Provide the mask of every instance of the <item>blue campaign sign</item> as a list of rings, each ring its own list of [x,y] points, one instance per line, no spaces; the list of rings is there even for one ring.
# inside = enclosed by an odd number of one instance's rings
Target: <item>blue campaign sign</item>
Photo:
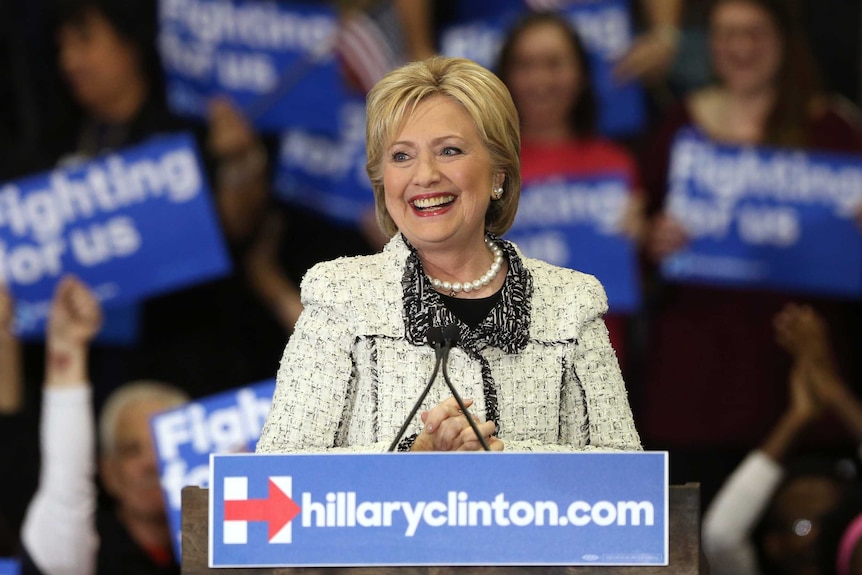
[[[837,155],[790,150],[722,145],[712,142],[692,128],[680,131],[674,143],[669,177],[668,210],[686,229],[691,241],[687,247],[662,263],[663,276],[675,281],[752,288],[856,298],[862,296],[862,234],[856,225],[856,214],[862,206],[862,156]]]
[[[209,457],[211,453],[253,452],[270,408],[275,386],[274,379],[199,399],[182,406],[156,414],[151,418],[150,425],[156,451],[160,477],[170,528],[175,537],[174,553],[181,559],[181,490],[186,486],[207,487],[210,477]]]
[[[20,563],[18,560],[9,558],[0,558],[0,575],[20,575]]]
[[[557,265],[595,275],[602,283],[607,293],[610,311],[616,313],[626,313],[639,309],[641,294],[635,245],[621,230],[621,224],[631,199],[631,185],[627,178],[620,175],[608,174],[589,178],[555,177],[525,182],[514,224],[505,237],[516,243],[524,254]]]
[[[337,137],[297,129],[285,132],[281,140],[275,186],[277,195],[282,201],[300,205],[340,223],[355,226],[359,224],[363,215],[374,209],[374,200],[371,185],[366,172],[365,131],[365,113],[364,100],[348,100],[340,109],[341,131]]]
[[[499,453],[349,454],[212,456],[210,491],[210,567],[299,566],[498,565],[667,565],[668,556],[668,509],[667,454],[663,452],[639,453]],[[482,469],[482,478],[463,469]]]
[[[159,45],[165,72],[168,100],[175,113],[206,119],[209,99],[225,94],[237,105],[256,128],[262,131],[278,131],[291,127],[301,127],[335,133],[338,128],[336,118],[319,110],[336,108],[343,95],[342,82],[334,50],[338,32],[338,20],[334,8],[307,2],[262,2],[258,0],[160,0]]]
[[[633,27],[629,0],[585,0],[585,1],[561,3],[560,11],[569,19],[581,38],[588,54],[594,86],[600,104],[598,122],[599,131],[607,135],[623,135],[636,132],[644,127],[646,116],[645,101],[642,87],[634,82],[623,83],[614,78],[612,71],[614,66],[630,47],[633,39]],[[443,54],[469,58],[489,68],[494,66],[507,31],[517,19],[530,9],[530,0],[503,0],[493,3],[474,0],[457,3],[459,7],[454,16],[456,21],[440,33],[440,49]]]
[[[179,134],[153,139],[138,146],[92,160],[75,168],[58,170],[0,186],[0,281],[9,285],[16,302],[16,329],[24,336],[42,331],[56,283],[62,274],[72,273],[88,284],[107,310],[227,274],[231,266],[194,141],[189,135]]]

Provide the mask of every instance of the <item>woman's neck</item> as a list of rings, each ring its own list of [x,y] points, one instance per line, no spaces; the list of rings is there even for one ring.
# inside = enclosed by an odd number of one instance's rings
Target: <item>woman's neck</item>
[[[769,87],[760,90],[744,92],[720,88],[709,90],[693,98],[693,112],[697,123],[704,127],[708,133],[717,139],[730,142],[755,144],[762,141],[768,118],[775,102],[776,95],[774,89]]]
[[[149,86],[143,78],[136,76],[131,79],[121,93],[102,103],[97,109],[91,110],[91,115],[98,120],[112,124],[124,124],[132,120],[139,112],[144,105],[149,92]]]
[[[443,251],[423,250],[418,253],[424,273],[432,278],[451,283],[457,282],[462,284],[478,280],[490,270],[494,260],[494,255],[482,239],[482,249],[472,248],[454,252],[450,250]],[[499,270],[489,283],[477,290],[461,291],[456,293],[457,297],[468,298],[481,298],[493,293],[501,287],[505,276],[507,265],[504,257]],[[451,295],[453,290],[436,289]]]

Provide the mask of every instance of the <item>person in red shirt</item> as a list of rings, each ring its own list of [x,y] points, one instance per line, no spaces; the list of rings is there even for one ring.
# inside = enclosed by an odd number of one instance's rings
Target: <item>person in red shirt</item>
[[[582,43],[576,32],[565,18],[553,13],[536,12],[525,16],[509,31],[501,49],[497,72],[509,89],[519,114],[522,140],[521,161],[524,194],[530,194],[530,184],[556,177],[578,179],[610,174],[621,175],[628,183],[631,195],[623,228],[632,239],[639,243],[643,233],[643,222],[639,175],[635,160],[624,148],[596,133],[596,99],[591,82],[587,57]],[[625,367],[628,316],[612,312],[605,317],[611,340],[621,364]]]

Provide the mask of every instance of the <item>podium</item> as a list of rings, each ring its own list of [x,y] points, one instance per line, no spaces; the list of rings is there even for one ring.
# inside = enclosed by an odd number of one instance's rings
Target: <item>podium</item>
[[[700,549],[700,492],[698,484],[687,484],[682,486],[669,486],[669,564],[665,566],[634,567],[600,566],[563,567],[559,566],[493,567],[462,566],[456,567],[349,567],[322,568],[316,567],[286,568],[224,568],[212,569],[208,567],[208,526],[209,490],[196,487],[185,487],[182,492],[182,574],[189,575],[386,575],[516,575],[533,573],[544,575],[589,575],[708,575],[709,571]]]

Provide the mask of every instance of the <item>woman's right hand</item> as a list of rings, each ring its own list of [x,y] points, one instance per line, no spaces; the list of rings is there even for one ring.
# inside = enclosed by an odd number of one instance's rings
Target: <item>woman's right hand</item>
[[[656,216],[648,233],[646,249],[652,259],[658,262],[662,260],[683,248],[689,241],[688,233],[682,224],[675,218],[666,212],[662,212]]]
[[[47,327],[47,340],[50,347],[80,347],[87,346],[102,326],[102,311],[99,301],[85,284],[75,277],[66,275],[62,278],[56,288],[51,304]]]
[[[489,448],[493,451],[502,451],[504,446],[502,441],[495,436],[496,426],[492,421],[480,422],[477,417],[469,413],[462,413],[454,397],[450,397],[430,410],[422,413],[421,417],[424,424],[423,430],[417,437],[411,449],[413,451],[476,451],[484,449],[466,417],[473,417]],[[472,400],[465,399],[464,404],[468,408],[473,404]]]

